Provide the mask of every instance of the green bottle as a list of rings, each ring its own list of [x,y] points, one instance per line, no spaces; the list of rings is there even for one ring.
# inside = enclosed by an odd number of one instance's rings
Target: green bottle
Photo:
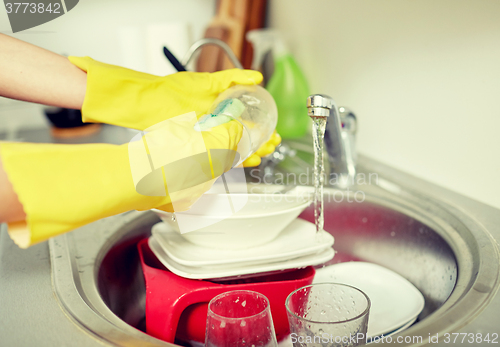
[[[307,98],[310,94],[308,85],[305,77],[291,54],[285,53],[275,58],[275,65],[274,72],[267,84],[266,88],[273,97],[277,105],[278,113],[278,120],[276,130],[284,139],[289,139],[300,138],[306,134],[310,123],[306,102]]]
[[[258,70],[261,66],[265,55],[271,50],[273,54],[274,66],[274,72],[267,84],[266,88],[273,97],[276,103],[278,111],[278,120],[276,129],[283,139],[290,139],[299,138],[306,135],[311,122],[308,116],[306,103],[308,95],[310,95],[307,80],[293,57],[286,48],[278,32],[273,29],[256,29],[247,33],[247,39],[253,44],[254,54],[252,65],[252,69]]]

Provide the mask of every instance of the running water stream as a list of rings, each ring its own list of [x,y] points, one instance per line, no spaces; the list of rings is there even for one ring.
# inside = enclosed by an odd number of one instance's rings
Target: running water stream
[[[314,212],[316,231],[318,233],[323,230],[324,226],[323,201],[324,170],[323,156],[324,137],[327,119],[326,117],[312,117],[313,123],[313,131],[312,131],[314,150]]]

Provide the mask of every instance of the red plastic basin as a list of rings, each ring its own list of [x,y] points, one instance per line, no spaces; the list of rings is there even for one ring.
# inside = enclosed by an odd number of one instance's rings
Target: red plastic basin
[[[259,292],[269,299],[277,339],[280,340],[289,334],[289,328],[285,305],[286,297],[294,290],[312,283],[316,271],[311,267],[265,276],[217,283],[206,280],[196,280],[183,278],[174,274],[164,267],[149,248],[147,239],[138,242],[138,248],[146,285],[146,327],[147,333],[157,338],[173,343],[176,337],[182,340],[204,342],[208,303],[212,298],[221,293],[233,290],[250,290]]]

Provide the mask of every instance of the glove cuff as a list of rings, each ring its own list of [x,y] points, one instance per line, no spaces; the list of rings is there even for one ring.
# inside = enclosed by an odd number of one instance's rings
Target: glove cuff
[[[0,143],[3,167],[26,213],[26,222],[9,223],[9,234],[22,249],[49,238],[74,229],[99,219],[114,215],[134,209],[144,210],[169,203],[168,197],[147,197],[136,193],[130,170],[127,145],[120,146],[104,144],[69,145],[52,144]]]
[[[104,123],[141,130],[153,124],[146,123],[150,115],[151,110],[150,105],[152,101],[145,99],[146,91],[154,87],[151,83],[160,77],[96,61],[89,57],[78,57],[70,56],[68,58],[71,63],[87,73],[87,83],[86,92],[82,108],[82,118],[83,122]],[[145,112],[140,111],[144,109]]]

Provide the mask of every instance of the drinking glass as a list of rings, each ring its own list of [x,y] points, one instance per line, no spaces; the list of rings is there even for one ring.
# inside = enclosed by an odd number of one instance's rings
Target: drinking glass
[[[270,93],[265,89],[257,85],[235,85],[222,92],[216,99],[209,110],[209,114],[215,114],[233,117],[243,125],[243,134],[237,148],[241,161],[245,160],[248,156],[257,151],[264,143],[268,141],[276,127],[278,115],[276,103]],[[244,106],[243,112],[235,118],[230,109],[221,113],[217,111],[220,103],[236,99]]]
[[[314,284],[300,288],[291,293],[286,300],[286,305],[291,334],[290,336],[294,347],[313,347],[320,346],[345,347],[358,346],[366,343],[366,336],[370,305],[370,301],[367,295],[357,288],[345,284],[329,283]]]
[[[263,295],[256,292],[244,290],[237,290],[223,293],[213,298],[209,303],[208,308],[206,332],[206,339],[205,343],[206,347],[244,347],[248,346],[263,347],[277,347],[276,337],[271,314],[269,300]]]

